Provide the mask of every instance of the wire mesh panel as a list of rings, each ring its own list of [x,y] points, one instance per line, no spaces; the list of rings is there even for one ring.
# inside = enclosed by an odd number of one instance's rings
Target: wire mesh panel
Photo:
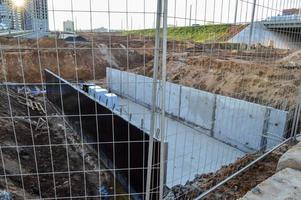
[[[299,132],[300,99],[299,90],[301,79],[300,28],[301,0],[160,0],[156,1],[144,0],[63,0],[5,0],[0,2],[0,44],[1,62],[0,81],[0,199],[201,199],[238,199],[257,184],[275,172],[276,162],[280,155],[269,157],[271,151],[285,143]],[[264,155],[269,158],[260,163],[264,167],[243,175],[239,174],[246,166],[258,164],[257,159]],[[259,179],[253,177],[260,173]],[[249,183],[241,187],[242,182]]]

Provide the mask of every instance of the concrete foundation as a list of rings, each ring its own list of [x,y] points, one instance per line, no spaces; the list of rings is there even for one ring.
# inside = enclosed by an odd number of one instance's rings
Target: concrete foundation
[[[167,82],[166,89],[166,98],[165,102],[166,108],[165,112],[175,119],[181,120],[185,123],[199,129],[203,129],[209,135],[215,138],[230,144],[246,152],[251,152],[265,148],[270,148],[282,141],[286,128],[288,112],[257,104],[211,93],[180,85]],[[152,79],[147,77],[113,69],[107,67],[107,82],[108,88],[117,94],[127,98],[146,107],[150,108],[151,102]],[[158,99],[157,106],[160,107],[160,93],[158,88],[157,95]]]

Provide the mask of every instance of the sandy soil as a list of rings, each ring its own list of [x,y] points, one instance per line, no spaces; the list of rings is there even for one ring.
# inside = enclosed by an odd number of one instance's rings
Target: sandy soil
[[[92,46],[91,42],[78,44],[66,43],[62,40],[55,41],[55,39],[48,38],[41,39],[37,41],[22,39],[19,40],[15,39],[0,38],[0,44],[2,49],[0,58],[1,64],[0,77],[0,81],[28,83],[40,83],[43,78],[43,69],[47,68],[62,76],[66,79],[73,80],[88,80],[103,79],[105,76],[105,69],[110,66],[116,68],[124,69],[127,68],[135,68],[143,65],[144,62],[147,62],[152,59],[152,55],[147,53],[140,53],[141,49],[144,46],[143,41],[133,41],[128,43],[126,38],[122,37],[118,37],[115,42],[110,42],[108,38],[103,35],[100,40],[95,40]]]
[[[287,109],[295,104],[296,98],[301,81],[301,53],[284,50],[269,49],[262,47],[258,49],[246,50],[238,49],[239,45],[222,43],[204,44],[196,44],[190,41],[185,42],[169,41],[168,46],[169,50],[168,61],[168,79],[173,82],[224,95],[283,109]],[[1,61],[0,80],[12,82],[41,82],[44,68],[48,68],[61,75],[68,80],[101,80],[105,78],[105,68],[109,66],[124,70],[128,70],[148,76],[152,76],[154,42],[153,38],[146,38],[135,36],[121,36],[117,34],[93,33],[83,33],[82,35],[88,39],[89,43],[71,44],[60,40],[56,41],[50,38],[37,41],[30,40],[0,39],[0,43],[3,49],[0,59]]]
[[[226,50],[217,50],[214,52],[205,51],[201,52],[192,52],[176,53],[170,54],[168,58],[167,71],[168,80],[172,82],[219,94],[233,97],[282,109],[287,109],[295,103],[296,98],[301,81],[301,69],[297,67],[284,67],[284,60],[289,60],[285,57],[290,53],[283,51],[276,51],[272,53],[272,50],[267,50],[266,54],[262,52],[251,51],[241,52]],[[150,62],[144,70],[139,69],[134,72],[142,74],[146,71],[146,75],[152,76],[152,65]],[[282,62],[277,62],[282,59]]]

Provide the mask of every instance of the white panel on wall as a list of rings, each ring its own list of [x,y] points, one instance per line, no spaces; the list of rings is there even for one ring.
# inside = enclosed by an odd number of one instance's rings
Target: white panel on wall
[[[121,76],[122,72],[118,70],[110,68],[109,68],[110,70],[108,72],[109,77],[113,77],[110,80],[110,86],[112,90],[118,92],[116,93],[121,93]]]
[[[285,131],[287,118],[287,112],[236,99],[230,97],[226,97],[195,89],[167,82],[166,85],[166,112],[176,117],[180,114],[180,117],[188,122],[210,130],[214,127],[213,131],[214,137],[245,150],[256,149],[260,149],[266,113],[267,109],[271,109],[268,126],[268,133],[280,138]],[[112,84],[109,85],[118,95],[124,95],[144,105],[151,106],[152,96],[152,78],[112,69],[108,69],[106,74]],[[279,141],[267,138],[267,146],[271,147]],[[160,95],[158,86],[157,93],[157,106],[160,106]]]
[[[195,111],[196,119],[196,124],[197,124],[204,127],[211,130],[213,121],[212,117],[215,110],[214,103],[215,105],[215,95],[211,93],[199,90],[198,91],[198,100],[194,106],[191,110],[198,109],[198,111]]]
[[[152,80],[151,78],[139,75],[136,75],[136,81],[137,85],[136,86],[136,100],[141,103],[146,104],[148,106],[152,105],[151,104],[151,100],[152,84],[151,82]]]
[[[137,82],[136,91],[137,89],[136,96],[136,101],[140,103],[144,103],[146,102],[146,98],[145,93],[146,93],[145,88],[145,78],[146,78],[145,76],[137,75],[136,78],[136,84]]]
[[[207,129],[211,129],[212,123],[212,117],[214,110],[214,94],[202,91],[187,87],[182,87],[181,96],[181,98],[180,117],[186,120],[199,126]]]
[[[258,150],[260,149],[261,140],[266,110],[266,107],[244,101],[239,100],[228,97],[221,96],[217,96],[216,105],[215,121],[214,130],[214,137],[230,143],[239,147],[240,148],[245,148],[245,147]]]
[[[268,133],[267,144],[267,148],[270,148],[280,143],[282,138],[284,137],[285,128],[286,128],[287,117],[288,113],[284,111],[275,109],[271,109],[270,118],[269,117]],[[276,139],[268,138],[271,137],[272,137]]]
[[[123,96],[130,97],[129,94],[129,73],[125,72],[122,72],[121,75],[122,79],[121,77],[121,83],[122,93],[121,93]]]
[[[111,72],[110,68],[107,67],[106,70],[106,83],[108,88],[112,88],[111,87],[110,83],[112,79],[111,75],[110,71]]]
[[[180,85],[175,84],[168,82],[166,84],[166,98],[165,102],[166,106],[166,112],[172,115],[177,117],[179,114],[180,95]]]
[[[183,85],[181,92],[181,98],[180,113],[180,117],[185,120],[188,120],[189,110],[189,103],[191,94],[191,90],[187,87],[184,87]]]
[[[128,87],[129,85],[128,92],[128,96],[133,99],[136,100],[136,84],[137,86],[136,81],[136,74],[130,73],[128,73],[128,82],[129,80]]]
[[[152,78],[146,77],[145,80],[145,101],[146,99],[145,103],[148,105],[151,105],[152,103]]]

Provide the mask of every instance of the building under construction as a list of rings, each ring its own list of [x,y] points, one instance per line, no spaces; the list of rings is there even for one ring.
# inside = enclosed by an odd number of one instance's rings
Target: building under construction
[[[44,31],[48,31],[49,27],[48,22],[48,7],[47,0],[25,0],[22,5],[17,5],[11,0],[0,0],[0,19],[2,24],[5,24],[8,29],[15,30],[23,30]]]

